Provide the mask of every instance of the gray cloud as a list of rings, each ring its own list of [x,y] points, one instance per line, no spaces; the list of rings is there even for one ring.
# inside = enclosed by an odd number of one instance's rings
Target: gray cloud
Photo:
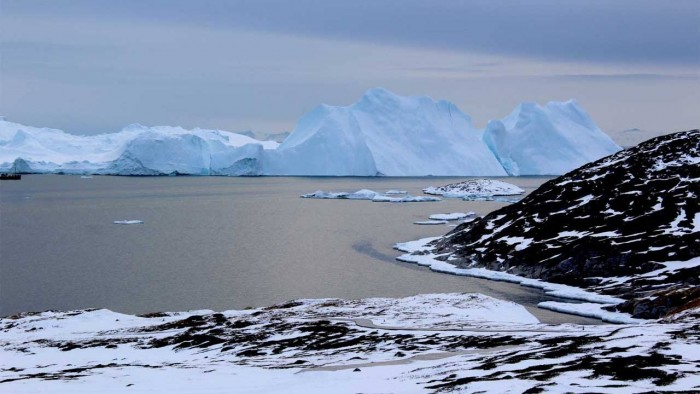
[[[335,39],[462,51],[478,51],[483,53],[513,55],[543,59],[602,62],[681,64],[700,64],[700,2],[693,0],[620,0],[616,1],[598,0],[474,0],[470,1],[378,0],[261,0],[247,1],[225,0],[50,0],[5,0],[5,12],[9,15],[60,15],[83,18],[139,20],[157,24],[164,23],[202,25],[221,28],[242,28]]]
[[[133,122],[242,130],[275,131],[291,129],[298,117],[320,103],[348,105],[370,87],[383,86],[404,95],[424,95],[451,100],[483,126],[488,119],[504,117],[518,102],[578,99],[604,129],[639,127],[658,130],[687,128],[700,126],[700,98],[698,1],[582,1],[479,1],[357,0],[352,1],[270,0],[245,1],[201,0],[0,0],[0,114],[22,123],[61,128],[71,132],[90,133],[112,131]]]
[[[622,80],[678,80],[693,81],[697,82],[700,76],[689,74],[673,74],[651,73],[615,73],[611,74],[562,74],[549,76],[550,78],[557,79],[576,80],[599,81],[603,82],[613,80],[619,81]]]

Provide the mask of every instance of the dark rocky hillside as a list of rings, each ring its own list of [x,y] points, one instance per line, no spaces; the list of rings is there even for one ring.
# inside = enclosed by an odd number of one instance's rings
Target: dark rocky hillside
[[[435,243],[435,251],[461,267],[483,267],[547,281],[583,287],[629,300],[617,308],[641,318],[654,318],[662,316],[700,297],[700,264],[664,263],[690,260],[700,255],[700,129],[659,137],[589,164],[546,183],[518,203],[500,209],[479,220],[462,225]]]

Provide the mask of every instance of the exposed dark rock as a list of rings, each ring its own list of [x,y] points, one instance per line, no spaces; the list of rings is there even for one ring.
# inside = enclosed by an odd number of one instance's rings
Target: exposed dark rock
[[[483,218],[461,225],[435,244],[435,253],[449,254],[450,262],[462,267],[482,267],[546,281],[583,287],[629,300],[620,309],[642,318],[658,318],[698,297],[700,267],[683,269],[649,278],[642,275],[665,267],[661,262],[686,261],[700,255],[700,139],[700,129],[654,138],[639,145],[589,164],[546,183],[519,202],[495,211]],[[630,277],[627,281],[612,284],[607,278]]]

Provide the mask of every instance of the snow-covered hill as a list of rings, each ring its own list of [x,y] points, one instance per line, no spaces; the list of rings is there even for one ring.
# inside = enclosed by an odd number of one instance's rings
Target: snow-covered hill
[[[598,294],[617,297],[621,304],[615,308],[639,318],[657,318],[700,298],[700,174],[700,129],[659,137],[582,167],[546,183],[519,202],[493,212],[484,218],[462,225],[436,243],[427,251],[439,257],[439,264],[466,269],[483,269],[551,282],[585,288]],[[563,305],[548,305],[553,309],[563,310]]]
[[[30,127],[0,119],[0,171],[134,175],[229,175],[426,176],[430,175],[485,176],[560,174],[587,162],[620,150],[574,102],[550,103],[543,108],[533,104],[524,104],[502,121],[492,121],[485,131],[474,129],[470,118],[451,103],[422,96],[401,97],[379,87],[366,92],[358,102],[346,107],[322,105],[302,117],[293,131],[281,145],[273,141],[260,141],[241,134],[223,131],[198,129],[188,130],[179,127],[131,125],[118,132],[93,136],[76,136],[59,130]]]
[[[398,393],[454,392],[537,393],[591,392],[600,393],[639,392],[697,392],[700,387],[700,346],[698,309],[687,310],[671,319],[636,325],[542,325],[520,305],[476,294],[428,294],[399,299],[381,298],[354,300],[328,299],[293,301],[264,308],[216,313],[209,311],[162,313],[134,316],[103,310],[31,313],[0,318],[0,391],[16,393],[134,392],[145,393],[202,392],[213,393],[327,393],[330,387],[337,393],[375,392]]]

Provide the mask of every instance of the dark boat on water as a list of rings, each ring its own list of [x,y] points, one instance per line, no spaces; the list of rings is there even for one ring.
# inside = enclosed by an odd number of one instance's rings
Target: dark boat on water
[[[0,173],[0,180],[21,180],[21,174],[7,173]]]

